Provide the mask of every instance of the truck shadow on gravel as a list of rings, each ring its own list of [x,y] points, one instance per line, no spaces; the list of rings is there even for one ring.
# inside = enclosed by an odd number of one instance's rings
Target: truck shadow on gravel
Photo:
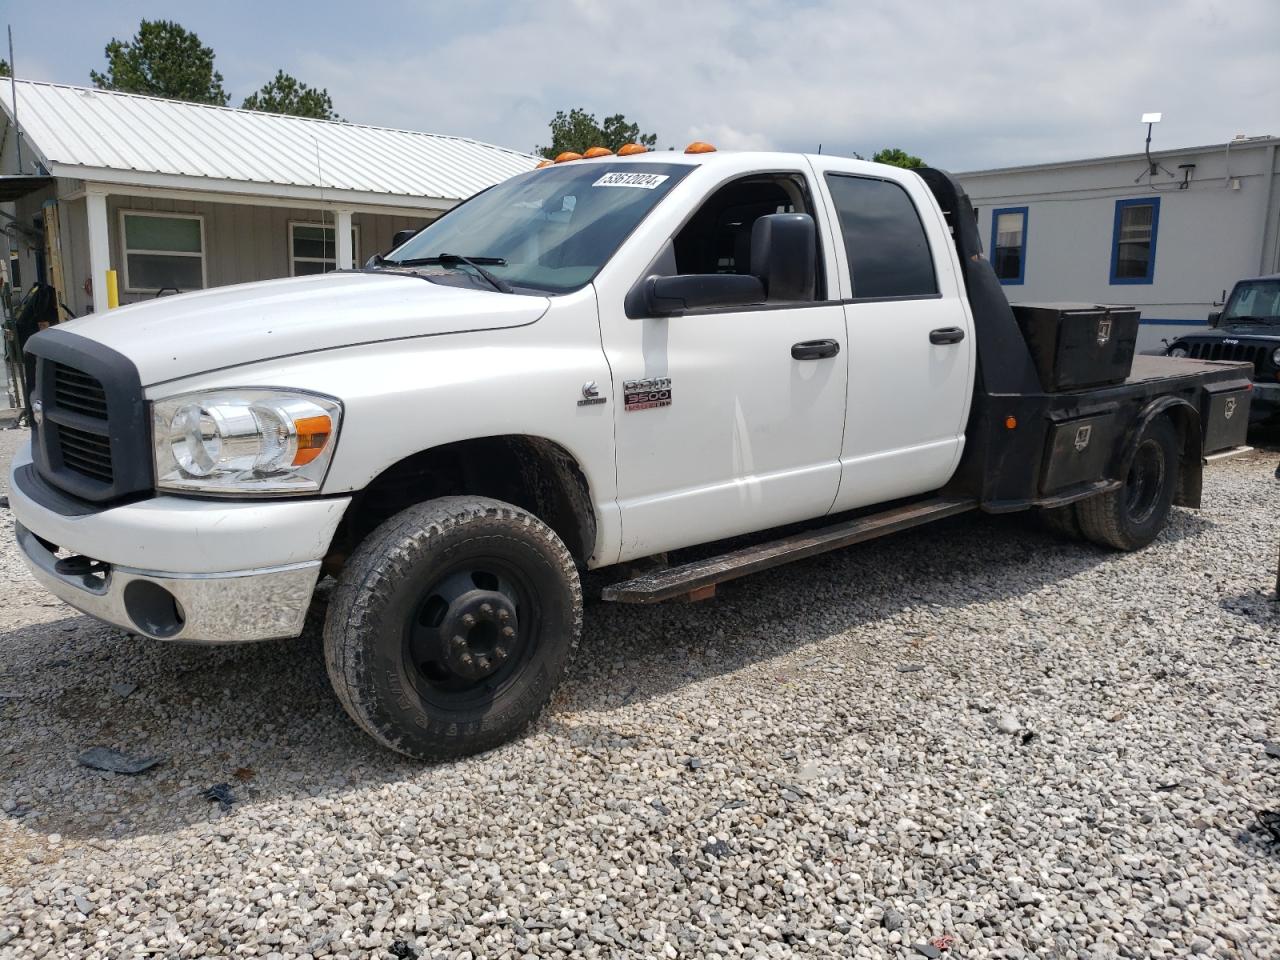
[[[351,790],[412,781],[428,787],[440,772],[381,750],[349,721],[330,690],[318,640],[323,605],[317,604],[302,639],[210,649],[145,641],[77,617],[0,632],[0,722],[6,732],[0,751],[0,818],[42,834],[59,833],[69,840],[107,839],[170,832],[213,817],[238,816],[268,801],[337,796]],[[1091,545],[1059,540],[1022,518],[966,516],[781,568],[724,586],[717,600],[637,608],[588,600],[582,647],[551,708],[529,738],[465,763],[494,763],[494,776],[508,776],[520,751],[538,751],[540,739],[563,736],[565,722],[608,722],[574,713],[608,713],[636,705],[682,687],[810,647],[819,654],[824,640],[918,607],[947,611],[1024,596],[1118,557]],[[76,755],[92,746],[114,747],[135,756],[165,756],[163,764],[138,776],[108,774],[77,766]],[[882,640],[868,669],[885,671],[904,660],[929,657],[929,648]],[[1201,536],[1212,525],[1197,514],[1177,510],[1161,542]],[[229,814],[201,796],[207,787],[227,783],[236,799]],[[586,594],[598,597],[602,577],[588,576]],[[1161,562],[1158,545],[1147,559],[1119,557],[1119,562]]]

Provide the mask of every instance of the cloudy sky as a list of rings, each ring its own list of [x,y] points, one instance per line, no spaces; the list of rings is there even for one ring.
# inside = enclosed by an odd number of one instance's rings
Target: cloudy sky
[[[1280,134],[1280,0],[1013,0],[965,2],[954,0],[650,0],[644,3],[574,0],[344,3],[144,2],[45,2],[7,5],[20,77],[87,85],[90,68],[102,69],[106,41],[133,36],[140,18],[174,18],[210,45],[235,105],[281,68],[329,91],[339,114],[352,121],[468,136],[527,150],[547,141],[547,122],[558,108],[583,107],[601,116],[618,111],[658,135],[661,147],[704,138],[724,148],[768,148],[870,154],[884,145],[899,146],[940,166],[959,170],[1139,151],[1145,131],[1138,119],[1144,111],[1163,111],[1156,148],[1223,142],[1236,134]]]

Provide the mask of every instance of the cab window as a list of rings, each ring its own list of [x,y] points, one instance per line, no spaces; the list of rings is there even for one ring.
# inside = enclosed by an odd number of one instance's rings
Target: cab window
[[[939,291],[931,252],[921,219],[912,200],[900,185],[886,180],[842,174],[827,174],[827,181],[836,208],[848,260],[854,299],[912,298],[936,296]]]
[[[810,193],[803,177],[798,174],[751,175],[724,185],[709,197],[675,237],[673,242],[677,273],[683,275],[724,273],[745,275],[751,272],[750,256],[752,228],[761,216],[778,213],[802,213],[814,216]],[[820,243],[816,259],[817,266],[816,301],[826,298]]]

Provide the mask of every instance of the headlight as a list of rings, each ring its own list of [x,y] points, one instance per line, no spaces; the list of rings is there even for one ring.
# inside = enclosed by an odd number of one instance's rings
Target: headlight
[[[277,495],[318,492],[333,454],[343,408],[335,399],[316,395],[257,389],[239,389],[174,396],[153,403],[153,444],[158,489],[236,495]]]
[[[1273,365],[1280,366],[1280,347],[1279,347],[1272,351],[1271,357]]]
[[[1187,347],[1181,345],[1177,345],[1170,348],[1167,354],[1172,357],[1187,357],[1189,352]]]

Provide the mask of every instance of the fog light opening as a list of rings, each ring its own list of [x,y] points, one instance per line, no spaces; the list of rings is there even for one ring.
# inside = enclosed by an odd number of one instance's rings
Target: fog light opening
[[[125,609],[132,622],[140,631],[159,638],[166,638],[174,636],[181,631],[185,623],[185,614],[177,599],[168,590],[153,582],[145,580],[134,580],[126,585],[123,594]]]

